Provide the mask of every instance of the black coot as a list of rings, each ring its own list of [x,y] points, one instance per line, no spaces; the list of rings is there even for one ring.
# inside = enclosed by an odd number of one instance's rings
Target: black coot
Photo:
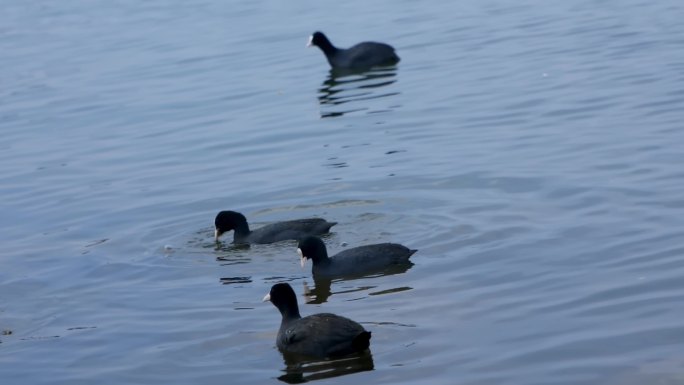
[[[274,284],[269,293],[264,297],[263,301],[271,301],[278,309],[282,316],[281,324],[277,336],[276,345],[283,353],[310,358],[334,358],[365,351],[370,345],[371,332],[367,331],[358,323],[347,318],[329,313],[320,313],[301,318],[295,293],[290,285],[286,283]]]
[[[329,232],[330,228],[336,224],[336,222],[329,222],[320,218],[310,218],[279,222],[266,225],[253,231],[251,231],[244,215],[240,213],[232,211],[220,211],[215,218],[215,238],[216,242],[223,233],[234,230],[234,243],[243,243],[264,244],[277,242],[285,240],[296,240],[308,235],[321,235]]]
[[[322,32],[317,31],[309,38],[308,46],[318,46],[324,53],[330,65],[334,69],[361,70],[379,66],[387,66],[397,64],[400,60],[395,52],[394,48],[388,44],[375,42],[363,42],[355,45],[347,49],[336,48]]]
[[[330,278],[374,273],[395,265],[410,264],[409,257],[418,251],[399,244],[389,243],[374,244],[356,247],[344,250],[332,257],[328,257],[326,246],[320,238],[313,236],[306,236],[299,241],[298,250],[303,268],[307,259],[311,259],[313,263],[312,272],[315,277]]]

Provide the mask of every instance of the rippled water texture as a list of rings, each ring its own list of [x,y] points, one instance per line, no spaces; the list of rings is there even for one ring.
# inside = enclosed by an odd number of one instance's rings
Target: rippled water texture
[[[684,54],[684,4],[680,1],[478,1],[442,2],[378,1],[315,2],[35,1],[4,0],[0,25],[0,224],[0,369],[3,384],[256,384],[311,381],[350,384],[678,384],[684,381]],[[331,253],[362,244],[393,241],[418,249],[413,266],[350,280],[316,281],[300,266],[293,242],[244,248],[213,244],[213,217],[223,208],[244,212],[253,227],[290,218],[317,216],[339,223],[325,240]],[[274,306],[260,301],[274,283],[285,281],[295,288],[303,315],[331,311],[357,320],[372,333],[370,354],[339,361],[286,362],[274,346],[280,318]],[[331,73],[321,51],[304,47],[310,33],[321,29],[341,48],[366,39],[391,43],[402,59],[397,67],[364,73]]]

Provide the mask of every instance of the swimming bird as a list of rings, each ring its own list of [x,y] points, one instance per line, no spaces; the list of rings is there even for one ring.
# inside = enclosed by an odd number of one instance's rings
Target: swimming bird
[[[277,347],[284,353],[293,354],[298,356],[314,358],[334,358],[365,351],[370,345],[371,332],[365,330],[360,324],[347,318],[330,313],[322,313],[310,315],[302,318],[299,312],[296,296],[294,291],[288,283],[279,283],[272,286],[269,293],[264,297],[262,301],[271,301],[280,311],[282,318],[276,341]]]
[[[297,251],[300,257],[302,269],[304,267],[307,259],[311,259],[313,263],[312,270],[313,277],[324,278],[333,278],[337,277],[368,274],[378,272],[394,265],[411,264],[409,257],[418,251],[396,243],[385,243],[366,245],[343,250],[332,257],[328,257],[326,246],[320,238],[313,236],[307,236],[299,240]]]
[[[378,66],[387,66],[397,64],[401,60],[395,52],[394,48],[388,44],[376,42],[365,42],[359,43],[347,49],[336,48],[325,35],[321,31],[316,31],[310,37],[307,46],[317,46],[323,51],[330,65],[334,69],[363,70]]]
[[[234,230],[233,243],[243,243],[264,244],[277,242],[285,240],[296,240],[308,235],[319,235],[327,233],[338,222],[329,222],[321,218],[309,218],[278,222],[266,225],[253,231],[250,228],[244,215],[234,211],[220,211],[215,218],[215,239],[218,243],[219,237],[224,233]]]

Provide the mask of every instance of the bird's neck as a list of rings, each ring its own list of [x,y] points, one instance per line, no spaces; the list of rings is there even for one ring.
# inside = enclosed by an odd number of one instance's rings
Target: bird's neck
[[[330,258],[326,255],[324,255],[324,256],[318,259],[315,264],[320,267],[324,267],[328,266],[332,263],[332,259]]]
[[[328,56],[330,55],[334,55],[338,50],[329,40],[325,39],[325,40],[319,43],[318,45],[321,50]]]
[[[298,305],[295,304],[293,307],[289,306],[286,306],[279,309],[281,313],[282,317],[281,326],[287,325],[291,322],[296,320],[301,319],[301,316],[298,309]]]
[[[234,232],[234,240],[236,241],[240,241],[244,240],[250,235],[251,231],[250,231],[248,223],[245,220],[244,222],[240,222],[235,225]]]
[[[329,258],[326,247],[319,247],[316,251],[316,257],[313,261],[314,265],[320,266],[321,267],[331,265],[329,264],[333,261]]]

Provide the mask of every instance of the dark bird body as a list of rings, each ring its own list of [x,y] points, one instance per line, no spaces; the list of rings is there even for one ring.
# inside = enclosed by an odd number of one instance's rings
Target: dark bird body
[[[215,217],[215,240],[218,241],[219,237],[225,232],[234,230],[233,242],[240,244],[265,244],[288,240],[296,240],[308,235],[321,235],[329,232],[330,228],[336,224],[336,222],[328,222],[324,219],[320,218],[309,218],[278,222],[266,225],[255,230],[250,230],[249,226],[245,217],[240,213],[232,211],[222,211]]]

